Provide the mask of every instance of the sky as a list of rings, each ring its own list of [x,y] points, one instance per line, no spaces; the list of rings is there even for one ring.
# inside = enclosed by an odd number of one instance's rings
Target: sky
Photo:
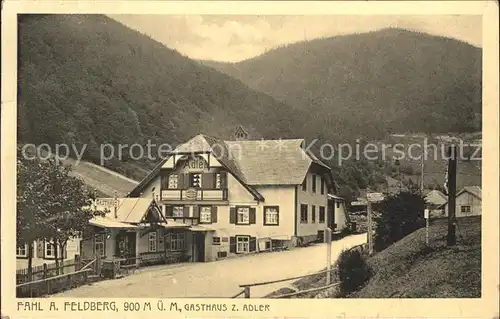
[[[198,59],[235,62],[254,57],[280,45],[322,37],[368,32],[389,27],[396,27],[449,37],[464,41],[478,47],[482,47],[482,18],[478,15],[386,15],[357,15],[300,16],[218,15],[185,15],[181,16],[167,15],[110,15],[110,17],[140,32],[193,59]]]

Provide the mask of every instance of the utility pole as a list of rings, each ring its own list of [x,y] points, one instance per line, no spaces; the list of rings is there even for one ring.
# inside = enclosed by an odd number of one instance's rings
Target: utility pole
[[[373,248],[372,219],[372,204],[369,198],[367,198],[367,235],[368,247],[369,255],[371,256],[373,253]]]
[[[448,224],[447,245],[452,246],[456,244],[456,227],[455,223],[456,195],[456,181],[457,161],[456,146],[452,144],[449,148],[448,173]]]
[[[422,195],[423,195],[424,191],[424,155],[426,152],[426,150],[422,147],[421,164],[421,183],[420,187]]]
[[[424,211],[424,217],[426,221],[426,245],[429,246],[429,214],[429,209],[426,208]]]

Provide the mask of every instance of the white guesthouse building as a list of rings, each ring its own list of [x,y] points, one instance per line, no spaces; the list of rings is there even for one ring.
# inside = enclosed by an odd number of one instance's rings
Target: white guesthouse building
[[[347,226],[348,219],[342,199],[335,195],[336,189],[330,168],[313,155],[302,148],[303,139],[279,140],[250,140],[224,141],[200,134],[178,147],[155,167],[152,172],[131,191],[128,198],[154,198],[165,218],[167,228],[169,224],[177,226],[176,245],[165,249],[182,250],[190,261],[212,261],[235,254],[263,251],[278,247],[291,247],[320,239],[327,225],[338,230]]]

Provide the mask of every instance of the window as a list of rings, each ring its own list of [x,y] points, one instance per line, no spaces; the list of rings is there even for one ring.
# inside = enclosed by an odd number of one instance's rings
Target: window
[[[236,253],[248,253],[249,251],[249,247],[250,237],[248,236],[236,236],[236,242],[237,244],[236,249]]]
[[[105,256],[105,238],[103,234],[99,234],[101,235],[96,235],[94,239],[95,244],[94,246],[96,255]]]
[[[190,174],[190,185],[188,186],[196,188],[201,188],[202,183],[201,185],[202,174],[200,173],[194,173]]]
[[[216,245],[220,245],[221,243],[221,238],[219,237],[213,237],[213,243],[211,244]]]
[[[314,205],[312,205],[312,223],[315,223],[316,221],[316,206]]]
[[[168,178],[168,189],[177,189],[178,187],[178,175],[176,174],[170,174]]]
[[[165,242],[166,250],[169,251],[175,251],[184,250],[185,248],[185,234],[183,233],[171,233],[166,236]]]
[[[461,213],[470,213],[471,211],[471,206],[467,205],[463,206],[461,206]]]
[[[302,189],[303,191],[307,191],[307,174],[302,184]]]
[[[250,208],[248,207],[238,207],[237,210],[237,224],[249,224],[249,216]]]
[[[325,221],[325,208],[324,206],[320,206],[319,209],[319,223],[324,223]]]
[[[151,232],[149,233],[148,244],[148,251],[151,252],[157,252],[157,233],[155,232]]]
[[[49,241],[46,241],[45,244],[45,255],[43,255],[47,258],[55,258],[55,248],[53,243]]]
[[[200,223],[211,223],[211,215],[212,213],[211,208],[212,210],[211,206],[201,206],[200,209],[200,215],[199,217]]]
[[[227,251],[219,251],[217,254],[217,258],[223,258],[227,257]]]
[[[265,206],[264,209],[264,225],[278,225],[279,223],[279,207],[277,206]]]
[[[336,208],[340,208],[340,201],[336,201]]]
[[[316,175],[313,175],[312,178],[312,192],[315,193],[316,193]]]
[[[307,223],[308,221],[308,209],[306,204],[301,204],[300,219],[301,223]]]
[[[174,206],[173,209],[173,215],[171,216],[176,217],[183,217],[184,215],[184,207],[182,206]]]
[[[320,182],[321,183],[320,188],[321,186],[321,194],[324,194],[325,192],[325,182],[322,176]]]
[[[28,247],[28,245],[26,244],[22,245],[17,246],[16,251],[16,257],[27,257]]]

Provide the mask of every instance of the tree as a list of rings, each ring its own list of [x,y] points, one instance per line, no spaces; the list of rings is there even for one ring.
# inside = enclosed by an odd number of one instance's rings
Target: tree
[[[32,280],[32,268],[33,246],[34,241],[44,238],[49,234],[48,224],[45,221],[47,217],[48,210],[47,206],[46,193],[48,182],[46,171],[46,166],[37,158],[30,160],[26,159],[21,152],[21,148],[18,147],[17,162],[17,205],[16,228],[17,245],[27,245],[28,271],[28,280]]]
[[[68,240],[80,236],[84,230],[88,225],[89,221],[96,216],[102,216],[103,212],[92,209],[92,203],[95,198],[95,194],[91,193],[81,179],[69,175],[71,171],[71,167],[62,165],[58,162],[54,160],[49,160],[46,164],[49,168],[49,181],[51,188],[49,202],[50,208],[49,212],[51,240],[54,246],[56,268],[58,269],[59,263],[59,259],[63,260],[64,256],[63,252]],[[58,257],[58,251],[62,252]]]
[[[384,201],[380,203],[380,208],[381,214],[374,218],[376,225],[374,248],[378,251],[382,250],[397,241],[425,225],[423,213],[425,205],[425,199],[418,192],[411,191],[403,191],[397,194],[387,197]]]
[[[51,241],[54,246],[56,265],[58,266],[59,260],[57,253],[58,247],[62,251],[68,240],[81,234],[91,218],[104,214],[91,208],[94,196],[80,179],[70,176],[71,167],[64,167],[57,161],[53,159],[45,160],[25,157],[18,148],[17,234],[18,244],[28,244],[28,278],[31,280],[33,242],[37,240]]]

